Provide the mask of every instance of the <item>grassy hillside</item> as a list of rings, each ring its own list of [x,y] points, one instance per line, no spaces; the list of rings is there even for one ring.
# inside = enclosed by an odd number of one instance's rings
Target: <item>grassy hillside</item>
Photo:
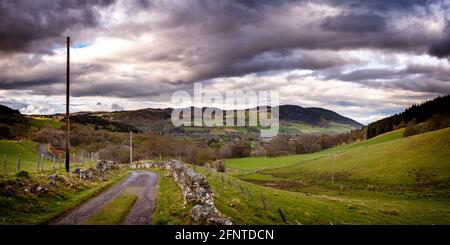
[[[331,121],[328,126],[324,127],[315,126],[303,123],[288,122],[290,123],[281,122],[280,127],[280,133],[283,133],[292,135],[311,134],[317,134],[315,135],[326,134],[333,135],[348,132],[357,128],[351,125],[336,123]]]
[[[1,164],[0,173],[3,174],[4,170],[4,157],[6,154],[7,160],[6,169],[8,174],[16,173],[17,161],[17,155],[20,154],[20,170],[23,170],[31,172],[35,172],[37,168],[38,148],[38,143],[29,141],[25,141],[19,142],[15,140],[0,140],[0,154]],[[45,171],[52,168],[52,162],[47,160],[43,161]]]
[[[49,173],[41,173],[30,175],[30,178],[12,176],[4,177],[0,177],[0,208],[0,224],[44,224],[49,222],[56,217],[72,209],[128,176],[128,171],[118,170],[114,170],[108,173],[102,178],[92,181],[84,181],[79,179],[76,175],[67,174],[62,170],[57,172],[58,176],[65,179],[64,183],[60,183],[54,187],[49,187],[48,192],[38,194],[34,194],[23,189],[23,185],[35,184],[46,187],[49,182],[48,177]],[[7,185],[10,186],[10,190],[3,187]]]
[[[41,117],[33,117],[31,121],[31,125],[37,129],[39,129],[45,126],[47,126],[57,129],[61,128],[64,124],[65,123],[53,118]]]
[[[403,129],[398,130],[394,131],[372,138],[372,139],[360,142],[356,142],[351,144],[335,147],[315,153],[295,155],[284,156],[274,157],[253,157],[230,159],[225,159],[226,167],[228,168],[235,169],[243,171],[252,171],[281,167],[298,163],[309,160],[318,158],[327,157],[333,154],[341,153],[347,151],[357,148],[373,145],[389,141],[396,139],[401,138],[403,134]]]
[[[218,208],[227,215],[234,217],[237,223],[281,223],[277,208],[282,209],[289,223],[316,224],[449,224],[450,216],[450,159],[450,128],[404,138],[401,130],[390,132],[362,142],[331,148],[317,153],[273,158],[248,158],[227,160],[227,167],[239,171],[235,175],[238,179],[226,175],[224,183],[218,176],[210,176],[211,182],[217,197]],[[257,218],[252,216],[256,210],[262,208],[262,195],[266,202],[270,213],[259,211]],[[252,196],[246,195],[242,188],[250,190]],[[228,184],[227,178],[232,180],[232,185]],[[233,208],[237,202],[239,208]]]
[[[278,210],[279,208],[285,217],[288,224],[449,224],[450,216],[450,209],[447,201],[441,199],[419,198],[414,198],[377,192],[360,192],[346,193],[342,191],[309,193],[297,192],[261,186],[237,179],[225,174],[223,182],[220,173],[212,171],[208,178],[215,194],[215,204],[222,213],[231,218],[235,224],[284,224]],[[207,176],[208,171],[203,168],[196,168]],[[264,209],[263,198],[266,206]]]
[[[310,174],[336,174],[345,175],[345,178],[356,180],[364,179],[375,183],[398,184],[414,184],[420,182],[446,182],[450,181],[450,141],[450,128],[444,129],[410,137],[404,138],[396,138],[399,132],[393,132],[363,143],[349,147],[344,152],[338,152],[334,151],[335,154],[302,162],[298,164],[263,172],[276,177],[289,178],[297,178],[301,175]]]
[[[39,143],[34,141],[24,140],[20,141],[12,140],[0,140],[0,175],[4,175],[4,157],[6,154],[6,168],[7,174],[15,174],[17,166],[17,156],[20,152],[20,170],[28,171],[32,173],[37,171],[37,163],[38,157],[40,160],[39,151]],[[43,171],[52,171],[54,166],[55,169],[64,168],[64,163],[56,162],[58,161],[53,162],[44,158],[43,162]],[[75,161],[71,161],[71,167],[85,167],[95,165],[95,162],[91,160],[85,158],[83,162]]]

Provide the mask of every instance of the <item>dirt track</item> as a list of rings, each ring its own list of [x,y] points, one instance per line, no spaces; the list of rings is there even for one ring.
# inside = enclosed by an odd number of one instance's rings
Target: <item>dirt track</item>
[[[157,189],[159,177],[156,173],[149,171],[134,171],[127,178],[93,198],[82,204],[65,215],[55,220],[52,224],[64,224],[75,225],[84,224],[91,216],[99,211],[111,201],[126,191],[134,193],[138,196],[138,198],[123,224],[151,224],[151,217],[155,209]]]

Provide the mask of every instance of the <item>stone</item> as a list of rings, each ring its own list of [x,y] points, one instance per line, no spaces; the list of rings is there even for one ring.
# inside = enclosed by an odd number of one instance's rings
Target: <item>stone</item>
[[[170,160],[166,162],[141,162],[135,166],[136,168],[143,167],[154,167],[163,169],[167,169],[181,189],[186,203],[187,202],[197,204],[191,210],[191,215],[192,219],[198,222],[209,224],[214,224],[229,225],[233,223],[230,220],[223,218],[219,211],[214,207],[214,195],[208,182],[206,177],[196,172],[183,163],[177,160]],[[134,164],[129,166],[134,170]]]
[[[96,165],[96,169],[102,171],[106,171],[114,169],[118,169],[118,167],[117,163],[113,161],[101,160],[99,161],[98,161]]]
[[[49,181],[50,179],[49,184],[51,186],[57,186],[59,182],[60,183],[64,183],[66,181],[64,177],[62,176],[60,176],[56,174],[53,174],[48,177]]]

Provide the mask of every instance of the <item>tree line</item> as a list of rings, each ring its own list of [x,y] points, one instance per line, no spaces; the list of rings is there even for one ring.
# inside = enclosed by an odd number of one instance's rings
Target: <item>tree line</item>
[[[369,124],[367,127],[367,139],[371,138],[376,136],[399,128],[403,128],[407,126],[409,122],[414,122],[415,124],[424,122],[430,118],[434,115],[438,115],[445,116],[450,114],[450,95],[445,95],[447,96],[438,97],[430,101],[425,102],[420,104],[415,104],[408,108],[402,112],[389,117],[387,117]]]

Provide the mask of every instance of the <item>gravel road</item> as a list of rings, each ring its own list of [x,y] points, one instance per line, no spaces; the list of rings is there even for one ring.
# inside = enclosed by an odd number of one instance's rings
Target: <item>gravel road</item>
[[[134,171],[125,179],[119,183],[103,192],[97,196],[82,204],[68,213],[56,219],[52,224],[62,224],[75,225],[84,224],[91,216],[99,211],[111,201],[125,192],[135,193],[138,197],[138,198],[123,224],[133,224],[137,225],[142,224],[151,224],[151,216],[155,209],[157,189],[159,177],[156,173],[149,171]]]

